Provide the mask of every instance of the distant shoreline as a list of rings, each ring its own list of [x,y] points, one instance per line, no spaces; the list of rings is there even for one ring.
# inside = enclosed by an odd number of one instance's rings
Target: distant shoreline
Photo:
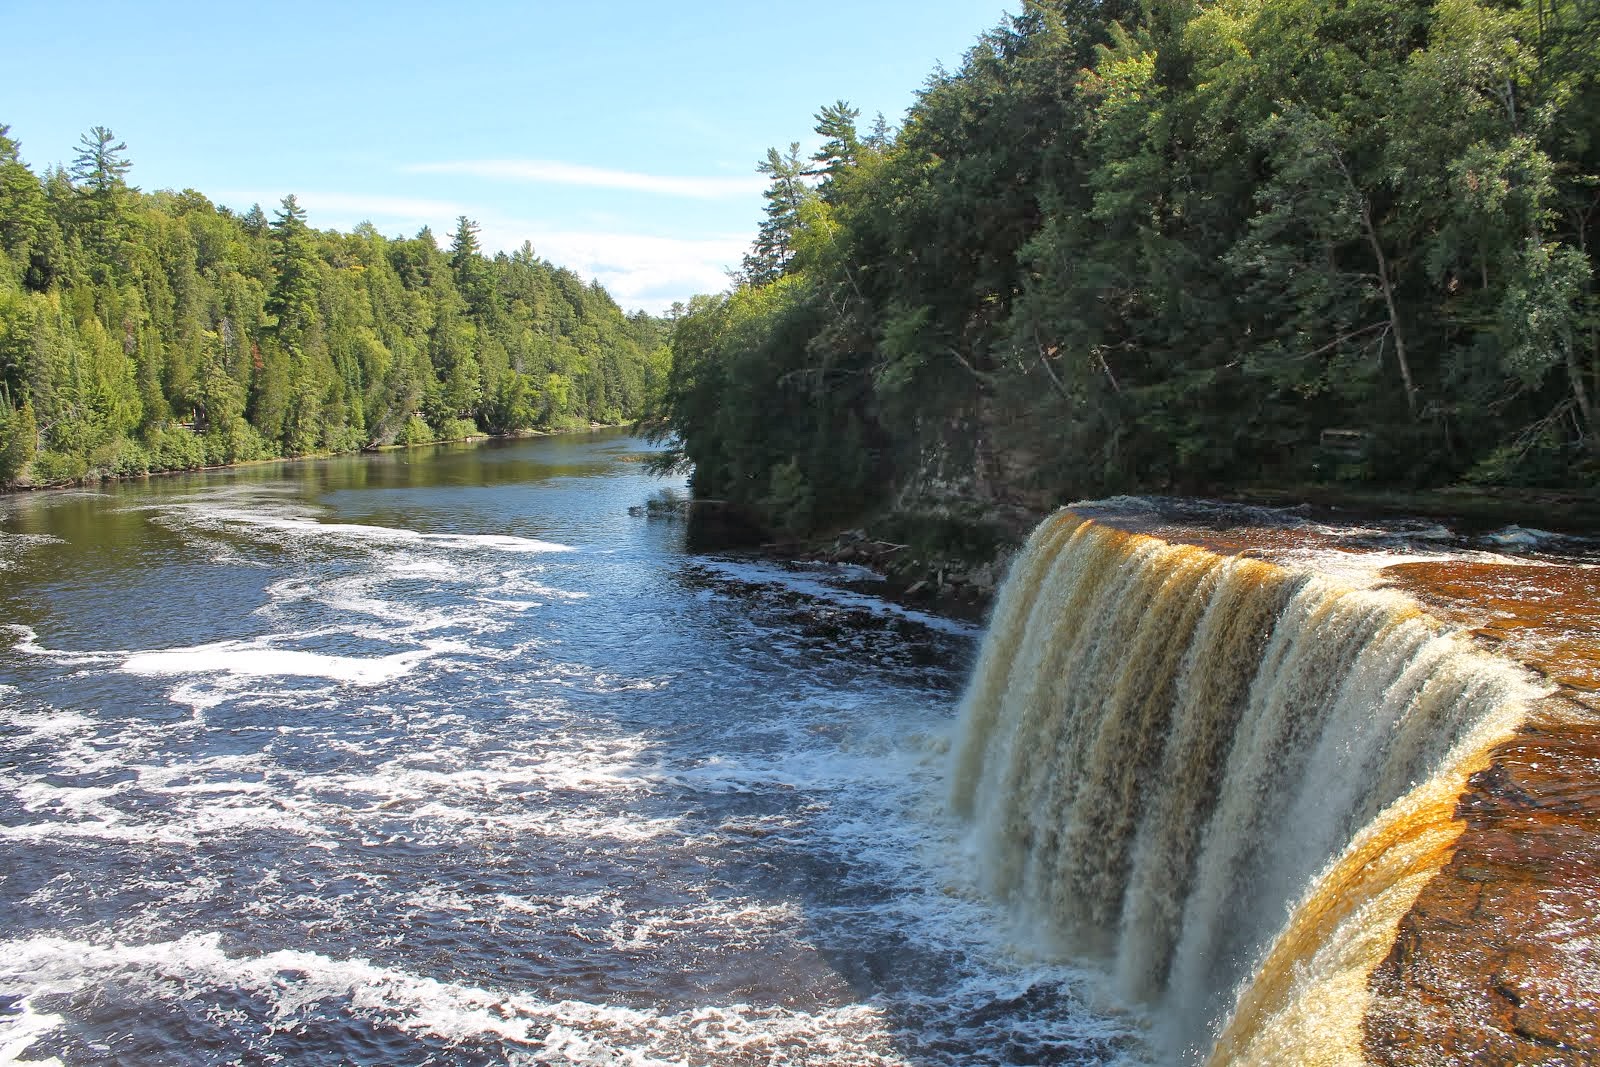
[[[105,483],[123,483],[179,475],[212,472],[361,455],[388,453],[446,445],[563,436],[630,427],[632,423],[603,424],[592,423],[587,426],[561,430],[521,430],[503,434],[481,434],[410,444],[388,444],[335,452],[316,452],[293,456],[270,457],[217,465],[149,471],[139,474],[107,474],[42,485],[14,485],[0,488],[0,496],[86,488]]]

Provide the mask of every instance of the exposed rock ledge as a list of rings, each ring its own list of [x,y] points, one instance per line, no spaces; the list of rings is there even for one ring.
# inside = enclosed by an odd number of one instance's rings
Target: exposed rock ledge
[[[1457,814],[1468,823],[1451,861],[1428,883],[1405,918],[1389,956],[1373,973],[1369,987],[1375,1000],[1365,1023],[1365,1053],[1372,1062],[1385,1065],[1474,1064],[1569,1065],[1600,1063],[1600,725],[1576,716],[1570,708],[1552,707],[1545,721],[1528,726],[1496,750],[1492,766],[1474,776]]]

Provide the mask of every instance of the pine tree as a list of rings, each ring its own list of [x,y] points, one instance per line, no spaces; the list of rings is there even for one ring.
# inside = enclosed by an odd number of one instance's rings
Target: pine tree
[[[90,275],[98,282],[104,283],[121,272],[125,265],[123,244],[126,226],[124,204],[127,187],[123,178],[132,166],[126,157],[127,145],[117,140],[109,127],[95,126],[80,138],[80,148],[68,173],[77,191],[77,222],[81,230],[80,240],[91,256]]]
[[[61,268],[62,251],[59,229],[49,215],[47,202],[41,183],[21,160],[19,143],[9,137],[9,127],[0,123],[0,250],[10,262],[18,281],[36,292],[47,289]]]
[[[265,306],[267,311],[277,318],[276,329],[278,337],[287,349],[295,350],[301,343],[316,306],[315,250],[304,210],[292,193],[284,197],[271,225],[273,245],[272,263],[275,274],[275,280]]]
[[[125,187],[124,177],[133,164],[126,158],[127,144],[118,140],[108,127],[94,126],[80,138],[80,149],[70,170],[70,175],[78,186],[87,190],[90,195],[103,200],[108,199],[119,189]]]
[[[769,176],[770,180],[765,195],[766,205],[763,218],[751,251],[744,258],[741,271],[742,280],[749,284],[757,285],[769,283],[782,275],[793,255],[793,244],[800,225],[800,208],[809,191],[802,180],[807,171],[801,161],[799,142],[791,142],[787,154],[781,155],[775,147],[768,149],[767,158],[757,166],[758,172]]]
[[[479,226],[463,214],[457,218],[457,228],[453,237],[450,249],[450,261],[458,276],[464,274],[480,253],[480,246],[478,240]]]
[[[823,145],[810,157],[818,167],[806,173],[812,176],[820,176],[830,179],[857,164],[863,146],[857,132],[856,122],[861,112],[841,99],[832,105],[824,106],[815,116],[815,132],[824,138]],[[881,127],[882,115],[877,119]]]

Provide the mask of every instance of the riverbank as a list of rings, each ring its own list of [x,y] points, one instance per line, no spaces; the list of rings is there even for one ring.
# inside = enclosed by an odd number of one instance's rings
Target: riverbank
[[[555,430],[521,430],[503,434],[482,433],[411,443],[370,446],[340,451],[315,452],[292,456],[274,456],[222,464],[189,466],[125,472],[95,468],[80,477],[37,484],[18,484],[0,485],[0,495],[87,487],[108,482],[130,482],[159,477],[260,467],[275,464],[289,464],[365,454],[399,452],[448,445],[472,444],[490,441],[509,441],[579,434],[628,427],[633,423],[590,424]]]
[[[987,614],[1016,550],[1051,509],[965,502],[921,510],[889,510],[867,517],[857,525],[803,539],[745,539],[771,557],[864,566],[885,576],[888,593],[900,603],[980,622]],[[1422,490],[1308,484],[1295,486],[1213,487],[1194,496],[1223,504],[1289,510],[1309,520],[1336,525],[1400,518],[1433,521],[1466,535],[1511,527],[1590,537],[1600,531],[1600,492],[1461,486]]]

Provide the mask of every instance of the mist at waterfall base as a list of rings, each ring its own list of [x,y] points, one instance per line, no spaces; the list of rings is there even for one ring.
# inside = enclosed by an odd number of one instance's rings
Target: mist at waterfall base
[[[0,1061],[78,1064],[1105,1064],[1146,1060],[1143,1018],[1119,1007],[1102,974],[1037,953],[1035,930],[987,895],[967,827],[947,814],[948,751],[978,634],[883,602],[863,576],[687,555],[680,526],[627,515],[661,485],[643,472],[641,442],[604,435],[344,458],[8,498],[0,506],[0,952]]]

